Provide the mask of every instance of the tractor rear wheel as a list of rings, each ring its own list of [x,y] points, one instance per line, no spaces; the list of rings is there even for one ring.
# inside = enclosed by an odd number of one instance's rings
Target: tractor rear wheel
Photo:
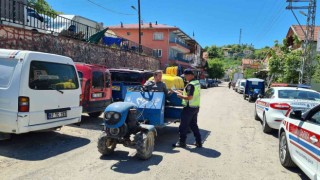
[[[135,135],[134,139],[136,143],[137,157],[141,159],[145,160],[149,159],[152,155],[154,148],[155,134],[151,131],[147,131],[149,132],[140,132]]]
[[[103,155],[109,155],[113,153],[115,148],[116,148],[116,143],[117,145],[116,141],[109,137],[108,138],[106,132],[103,132],[99,138],[98,141],[98,151]]]

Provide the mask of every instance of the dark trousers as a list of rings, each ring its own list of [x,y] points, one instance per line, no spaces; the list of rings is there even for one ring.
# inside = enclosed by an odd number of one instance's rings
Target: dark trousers
[[[187,134],[189,128],[189,126],[192,131],[194,135],[195,136],[196,142],[201,143],[201,136],[197,123],[197,118],[199,110],[199,108],[196,108],[184,107],[181,114],[181,120],[179,128],[180,142],[184,143],[186,142]]]

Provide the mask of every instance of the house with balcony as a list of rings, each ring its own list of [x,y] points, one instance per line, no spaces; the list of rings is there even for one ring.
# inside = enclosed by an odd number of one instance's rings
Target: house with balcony
[[[286,46],[291,48],[292,50],[301,49],[304,42],[305,42],[306,38],[304,32],[306,32],[306,26],[292,25],[289,29],[286,36],[287,42]],[[314,36],[313,43],[317,44],[318,33],[320,30],[320,26],[315,26],[314,32]]]
[[[159,24],[157,23],[141,23],[141,45],[148,47],[153,49],[154,54],[160,59],[162,69],[169,66],[178,65],[182,66],[184,68],[198,68],[202,66],[202,47],[192,38],[185,33],[180,28],[163,24]],[[139,43],[139,24],[119,24],[121,25],[109,26],[109,32],[113,33],[120,37]]]

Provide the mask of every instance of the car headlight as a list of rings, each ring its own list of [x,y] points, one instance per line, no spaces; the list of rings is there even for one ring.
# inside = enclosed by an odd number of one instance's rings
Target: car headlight
[[[111,118],[113,113],[112,112],[108,112],[106,113],[105,114],[105,119],[110,119]]]
[[[121,116],[117,113],[114,113],[113,116],[114,119],[118,120],[120,117]]]

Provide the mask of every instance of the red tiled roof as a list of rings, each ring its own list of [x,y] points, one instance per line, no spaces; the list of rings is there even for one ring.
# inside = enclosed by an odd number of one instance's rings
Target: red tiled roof
[[[242,59],[242,65],[248,65],[252,64],[253,60],[251,59]]]
[[[178,29],[177,27],[171,26],[164,24],[159,24],[151,23],[151,27],[150,28],[150,23],[143,23],[142,25],[141,23],[141,28],[144,29],[148,28],[163,29]],[[123,24],[123,27],[121,27],[121,23],[120,25],[108,26],[108,28],[113,29],[137,29],[139,28],[139,24]]]
[[[302,26],[302,30],[301,27],[298,25],[292,25],[289,30],[287,35],[289,34],[290,30],[291,29],[294,33],[294,34],[298,36],[299,40],[303,40],[303,41],[305,40],[305,36],[303,32],[304,31],[306,31],[306,26]],[[320,26],[315,26],[314,33],[314,41],[317,41],[318,33],[320,30]]]

